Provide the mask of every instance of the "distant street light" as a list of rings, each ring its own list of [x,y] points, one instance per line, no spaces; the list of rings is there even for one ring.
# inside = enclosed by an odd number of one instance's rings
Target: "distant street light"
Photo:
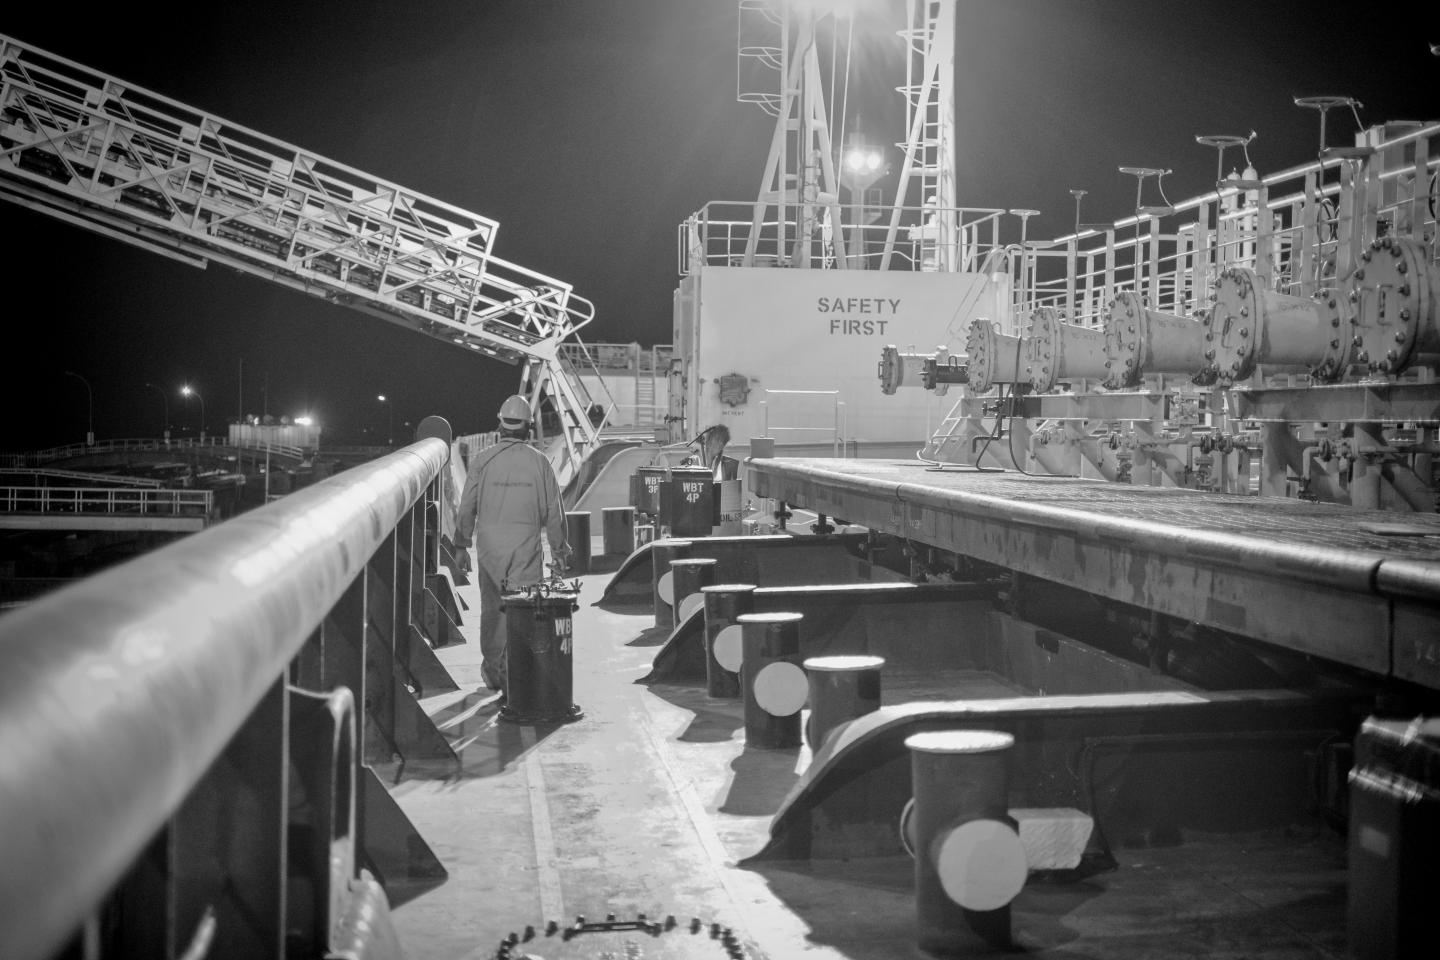
[[[181,391],[182,396],[188,397],[193,396],[197,398],[200,402],[201,417],[200,434],[202,444],[205,437],[205,410],[203,396],[194,388],[187,384],[182,386]]]
[[[162,401],[163,423],[163,436],[167,443],[170,438],[170,425],[168,413],[168,395],[162,388],[151,382],[146,382],[145,386],[157,391],[161,397]]]
[[[88,416],[87,425],[86,446],[93,446],[95,441],[93,426],[93,391],[90,384],[86,378],[74,371],[66,370],[64,374],[80,379],[87,389]]]
[[[389,402],[385,394],[377,394],[377,401],[386,405],[387,415],[387,445],[393,446],[393,403]]]

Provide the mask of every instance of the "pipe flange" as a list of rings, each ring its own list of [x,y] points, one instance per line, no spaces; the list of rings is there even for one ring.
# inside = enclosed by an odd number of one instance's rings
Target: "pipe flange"
[[[1047,393],[1054,390],[1063,361],[1063,340],[1059,326],[1060,313],[1054,307],[1040,307],[1032,313],[1030,335],[1025,345],[1025,373],[1033,391],[1037,393]]]
[[[1434,339],[1435,327],[1429,293],[1430,277],[1423,244],[1409,239],[1386,237],[1371,242],[1352,278],[1351,301],[1356,305],[1351,316],[1352,333],[1350,344],[1353,349],[1352,362],[1363,365],[1371,373],[1396,374],[1408,367],[1421,340]]]
[[[977,318],[972,321],[966,340],[966,350],[969,361],[968,366],[970,385],[975,392],[983,394],[989,391],[994,384],[996,356],[996,339],[994,325],[989,319]]]
[[[894,345],[887,345],[882,348],[882,353],[878,366],[877,374],[881,384],[882,392],[886,395],[894,395],[903,379],[903,367],[898,348]]]
[[[1202,372],[1207,370],[1223,387],[1252,376],[1255,368],[1260,310],[1257,277],[1253,271],[1243,267],[1230,267],[1223,271],[1217,281],[1215,304],[1202,321],[1204,332],[1204,357],[1207,362]]]
[[[1148,341],[1148,313],[1140,297],[1132,291],[1122,291],[1108,304],[1104,324],[1108,354],[1105,386],[1112,389],[1138,386],[1142,380],[1142,373],[1147,356],[1146,345]]]
[[[1191,382],[1199,386],[1214,386],[1218,380],[1218,365],[1214,365],[1207,360],[1202,362],[1198,371],[1193,375]],[[1212,312],[1210,308],[1202,308],[1194,314],[1195,320],[1205,327]]]
[[[1324,354],[1320,362],[1310,369],[1311,378],[1319,382],[1332,383],[1341,380],[1345,375],[1352,361],[1353,339],[1351,324],[1344,315],[1348,310],[1348,301],[1343,300],[1336,291],[1318,290],[1313,297],[1317,304],[1323,330],[1326,332]]]

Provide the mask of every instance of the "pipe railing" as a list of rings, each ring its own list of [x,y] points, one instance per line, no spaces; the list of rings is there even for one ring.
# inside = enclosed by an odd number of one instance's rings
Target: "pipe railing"
[[[214,511],[214,492],[210,490],[131,487],[72,487],[0,485],[0,513],[25,514],[129,515],[146,516],[209,516]]]
[[[98,918],[122,889],[131,891],[120,912],[125,923],[160,931],[183,948],[204,915],[218,915],[214,957],[255,946],[254,956],[283,956],[285,936],[306,918],[286,915],[287,770],[305,782],[304,757],[328,750],[306,747],[292,679],[355,689],[355,701],[390,739],[385,752],[407,750],[393,717],[403,708],[389,674],[435,689],[435,679],[404,647],[422,618],[417,606],[438,554],[433,502],[426,502],[449,458],[449,427],[402,449],[55,592],[0,618],[0,836],[0,955],[11,960],[45,960],[80,932],[104,928]],[[164,882],[165,900],[135,878],[137,860],[180,871],[188,850],[194,872]],[[316,896],[363,898],[366,880],[352,876],[315,880]],[[323,642],[325,658],[357,664],[350,684],[332,684],[314,651]],[[357,761],[336,774],[351,792],[364,788],[363,743],[355,746]],[[368,662],[381,649],[395,649],[397,661],[373,671]],[[350,652],[333,646],[348,629],[363,638]],[[225,855],[244,861],[238,866],[212,866]],[[322,736],[346,742],[332,722]],[[323,875],[331,860],[323,858],[314,869]],[[267,921],[257,903],[278,913]],[[344,823],[324,829],[343,836]],[[258,890],[234,892],[248,881]],[[378,906],[388,927],[383,893]]]

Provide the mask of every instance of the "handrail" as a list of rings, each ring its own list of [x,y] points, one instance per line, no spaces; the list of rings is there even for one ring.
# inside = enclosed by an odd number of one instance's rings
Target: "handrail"
[[[173,488],[125,487],[68,487],[37,485],[8,485],[0,485],[0,513],[29,514],[54,514],[158,515],[177,516],[187,513],[202,513],[208,516],[214,510],[214,492],[209,490]]]
[[[306,451],[300,446],[284,444],[269,444],[258,441],[233,443],[225,436],[216,435],[204,438],[176,438],[166,439],[144,438],[126,438],[98,441],[93,444],[76,443],[22,453],[0,454],[0,466],[18,468],[32,466],[60,459],[115,452],[176,451],[195,449],[210,449],[217,450],[229,448],[273,453],[302,460]]]
[[[1323,157],[1261,177],[1261,182],[1268,187],[1324,170],[1327,166],[1338,165],[1339,160],[1328,160]],[[1243,193],[1240,188],[1228,187],[1223,189],[1209,191],[1183,201],[1173,206],[1173,213],[1177,214],[1198,208],[1206,203]],[[1440,123],[1431,123],[1383,143],[1376,148],[1377,152],[1436,135],[1440,130]],[[1051,240],[1052,245],[1061,245],[1078,238],[1101,235],[1103,231],[1088,229]],[[1114,222],[1113,229],[1119,230],[1150,220],[1149,216],[1136,214]],[[1398,173],[1392,171],[1381,179],[1393,179]]]
[[[13,467],[0,465],[0,471],[30,475],[37,478],[65,479],[90,483],[94,485],[117,485],[157,489],[163,486],[162,480],[153,478],[135,477],[118,474],[67,470],[41,467]]]
[[[17,960],[46,958],[88,916],[201,778],[383,542],[446,466],[450,446],[432,436],[49,595],[0,619],[0,757],[0,851],[0,956]]]

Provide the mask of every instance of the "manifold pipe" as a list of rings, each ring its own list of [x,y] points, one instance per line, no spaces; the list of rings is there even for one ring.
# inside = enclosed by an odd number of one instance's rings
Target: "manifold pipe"
[[[927,353],[912,351],[902,351],[894,345],[887,345],[882,348],[882,352],[877,371],[883,394],[894,395],[900,387],[924,387],[923,376],[927,361],[937,357],[936,352]]]
[[[1350,342],[1354,350],[1353,362],[1364,365],[1370,373],[1395,374],[1424,361],[1424,355],[1440,349],[1440,265],[1429,262],[1429,247],[1418,241],[1395,237],[1375,239],[1363,253],[1352,279],[1350,325]]]
[[[1106,386],[1112,388],[1139,386],[1145,373],[1196,375],[1207,365],[1204,359],[1204,329],[1199,321],[1152,310],[1144,306],[1141,298],[1131,291],[1123,291],[1107,305],[1104,321],[1105,336],[1109,350]]]
[[[0,786],[0,851],[0,957],[27,958],[51,955],[103,898],[189,794],[389,535],[440,474],[449,457],[449,439],[432,436],[45,596],[0,618]]]
[[[1035,393],[1053,392],[1058,383],[1081,379],[1103,380],[1108,376],[1110,367],[1106,336],[1102,330],[1063,323],[1057,310],[1051,307],[1041,307],[1032,314],[1030,334],[1024,345],[1024,373]]]
[[[1383,478],[1390,483],[1395,491],[1414,512],[1433,512],[1435,504],[1435,492],[1414,469],[1401,462],[1395,461],[1386,461],[1381,464]]]
[[[1021,338],[1000,333],[993,322],[984,318],[976,318],[972,322],[966,338],[970,387],[978,394],[986,393],[997,383],[1014,383],[1020,380],[1019,369],[1022,352],[1019,346]]]
[[[1265,287],[1254,272],[1248,268],[1234,267],[1224,270],[1216,282],[1214,307],[1200,319],[1204,332],[1204,370],[1224,385],[1250,377],[1258,365],[1300,368],[1321,380],[1334,380],[1342,377],[1348,365],[1352,341],[1343,328],[1342,299],[1323,291],[1313,300],[1278,293]]]

